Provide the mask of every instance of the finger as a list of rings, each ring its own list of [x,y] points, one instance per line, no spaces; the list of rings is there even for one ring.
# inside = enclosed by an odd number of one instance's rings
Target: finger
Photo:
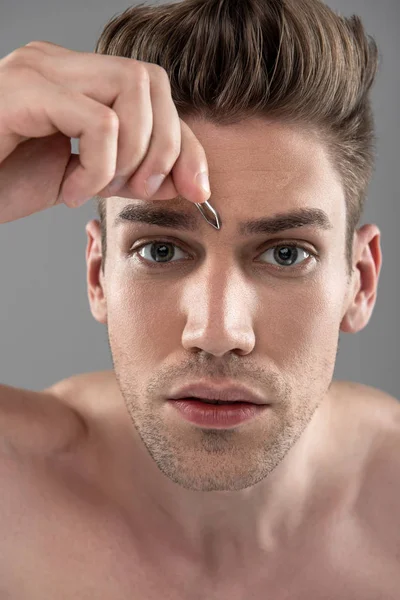
[[[125,184],[137,198],[147,199],[153,196],[157,189],[148,189],[148,179],[154,175],[159,175],[164,178],[169,175],[181,151],[181,131],[179,118],[174,104],[172,100],[169,80],[165,71],[158,69],[156,71],[152,70],[151,75],[147,70],[147,83],[142,86],[143,93],[136,106],[141,106],[140,112],[145,123],[146,134],[138,136],[143,143],[141,150],[142,155],[132,171],[132,167],[128,177],[125,172],[125,179],[130,179]],[[128,148],[127,157],[133,152],[128,149],[136,141],[129,126],[129,118],[120,117],[120,109],[115,110],[120,118],[120,129],[121,135],[125,132],[126,147]],[[131,106],[132,102],[128,94],[121,102],[123,106]],[[158,188],[161,184],[163,179],[160,179]]]
[[[93,197],[101,186],[103,187],[114,177],[117,153],[118,117],[111,109],[79,93],[62,86],[55,85],[37,73],[33,74],[29,90],[24,95],[18,94],[12,95],[13,105],[7,107],[8,122],[10,130],[20,135],[32,137],[42,137],[58,131],[69,137],[80,139],[80,164],[63,181],[62,193],[68,206],[74,206],[73,199]]]
[[[184,150],[188,139],[190,139],[191,146],[195,148],[194,152],[198,152],[198,158],[197,163],[200,164],[199,171],[208,173],[208,165],[204,149],[188,125],[179,118],[181,127],[181,152],[171,172],[164,181],[160,188],[152,197],[153,200],[173,199],[180,196],[194,203],[202,203],[209,199],[211,195],[210,191],[206,191],[199,187],[196,181],[188,180],[187,176],[188,166],[188,153]],[[125,185],[115,194],[109,193],[108,195],[98,194],[106,198],[114,195],[118,197],[126,198],[139,199],[138,194],[133,190],[131,185]],[[196,171],[195,166],[191,171]],[[181,183],[179,185],[179,178]]]
[[[168,175],[159,189],[151,198],[153,200],[160,200],[173,199],[180,195],[174,183],[173,178],[173,172]],[[113,194],[109,192],[99,193],[98,196],[104,198],[112,198],[110,197],[133,199],[144,199],[142,198],[138,198],[138,195],[127,185],[125,185],[117,192]]]
[[[181,196],[195,203],[203,203],[210,198],[211,194],[208,175],[209,171],[208,162],[204,148],[189,126],[180,118],[181,132],[181,152],[174,166],[172,174],[174,184]],[[203,174],[203,177],[198,177]]]
[[[43,72],[53,81],[64,82],[74,89],[109,106],[119,105],[117,110],[132,117],[138,108],[134,106],[132,99],[118,98],[115,90],[123,85],[126,90],[129,82],[135,82],[140,76],[139,72],[144,65],[150,76],[150,90],[153,121],[154,140],[158,139],[158,146],[168,144],[165,140],[166,136],[158,126],[158,119],[167,122],[162,117],[166,109],[174,130],[175,140],[169,143],[178,145],[180,136],[180,153],[175,161],[179,159],[179,167],[177,171],[176,184],[181,195],[195,202],[204,202],[208,197],[196,184],[195,177],[202,170],[208,171],[206,155],[199,141],[189,127],[180,120],[180,127],[178,131],[176,124],[178,117],[175,105],[172,100],[169,80],[166,72],[157,65],[122,57],[107,56],[90,53],[85,54],[83,60],[81,54],[67,49],[65,56],[61,50],[57,62],[46,58],[40,62]],[[130,192],[127,197],[147,198],[145,182],[149,176],[161,172],[168,175],[171,171],[170,164],[174,162],[175,148],[171,148],[164,159],[163,151],[158,152],[151,139],[145,163],[139,165],[134,180],[128,185]],[[119,153],[130,145],[126,140],[129,124],[125,125],[125,117],[120,118],[121,144],[118,138],[118,150],[117,155],[118,169],[124,169],[125,157],[119,163]],[[110,191],[102,189],[103,195],[99,189],[94,192],[105,197],[110,196]],[[119,193],[127,193],[126,186],[119,188]],[[143,128],[143,132],[149,125],[145,117]],[[172,178],[175,182],[175,170],[172,166]],[[138,158],[133,157],[133,170]],[[171,187],[171,182],[164,188],[164,192]],[[165,89],[165,94],[157,92],[161,88]],[[76,60],[71,60],[72,54],[76,54]],[[160,71],[166,74],[160,77]],[[88,71],[93,75],[88,78]],[[188,166],[189,172],[184,171]],[[168,126],[161,123],[161,127]],[[185,154],[189,154],[186,161]],[[169,107],[165,108],[168,101]],[[139,133],[145,137],[145,133]]]
[[[143,181],[139,186],[133,178],[138,168],[143,162],[146,157],[154,131],[153,112],[150,91],[150,77],[147,69],[143,66],[135,68],[135,76],[127,81],[121,78],[122,89],[112,107],[119,119],[118,146],[115,180],[104,189],[100,191],[98,195],[105,196],[114,195],[121,187],[128,186],[134,195],[145,198],[146,194]]]

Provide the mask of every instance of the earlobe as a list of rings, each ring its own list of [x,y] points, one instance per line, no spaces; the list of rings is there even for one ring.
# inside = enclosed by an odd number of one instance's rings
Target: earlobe
[[[342,320],[340,327],[340,331],[347,333],[356,333],[363,329],[367,323],[368,319],[362,318],[365,317],[364,312],[360,306],[355,306],[353,303],[346,313]]]
[[[359,288],[359,273],[356,268],[350,285],[350,290],[347,297],[347,309],[342,319],[340,327],[340,331],[347,333],[356,333],[358,330],[355,325],[355,313],[357,309],[356,303],[357,301],[357,295]]]

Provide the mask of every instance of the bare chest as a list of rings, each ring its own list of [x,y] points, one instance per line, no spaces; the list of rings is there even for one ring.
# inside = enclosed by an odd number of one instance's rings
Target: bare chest
[[[306,600],[323,598],[327,600],[399,600],[400,568],[399,560],[372,531],[354,515],[339,515],[328,523],[311,523],[304,534],[279,555],[271,557],[270,562],[250,573],[235,566],[230,577],[221,581],[217,574],[207,578],[193,565],[175,557],[169,544],[161,542],[149,521],[147,542],[141,546],[131,528],[84,479],[78,482],[75,476],[68,486],[63,473],[63,486],[58,485],[56,476],[51,479],[45,476],[46,467],[43,472],[30,475],[27,471],[19,483],[5,491],[2,502],[0,556],[0,600],[90,600],[131,600],[136,597],[145,600],[217,600],[250,598],[254,600]]]

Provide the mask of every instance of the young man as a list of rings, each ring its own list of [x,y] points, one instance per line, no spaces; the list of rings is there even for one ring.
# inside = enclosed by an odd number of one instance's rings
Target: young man
[[[375,303],[382,260],[379,229],[371,223],[356,230],[373,166],[373,126],[368,95],[377,67],[376,45],[367,39],[360,21],[340,18],[317,0],[289,2],[187,0],[178,4],[131,8],[107,25],[94,54],[74,52],[47,42],[32,42],[0,61],[0,223],[15,220],[63,202],[71,208],[98,194],[100,220],[87,223],[87,287],[92,315],[107,328],[114,370],[71,377],[39,393],[2,385],[0,389],[1,474],[2,480],[0,590],[10,600],[68,598],[173,600],[265,598],[395,600],[400,588],[399,524],[400,408],[396,399],[367,386],[332,380],[340,332],[356,333],[368,325]],[[193,204],[209,200],[222,218],[221,230],[210,227]],[[200,172],[210,173],[212,196],[196,186]],[[146,188],[148,177],[159,174],[166,176],[158,191]],[[80,137],[80,157],[70,156],[70,137]],[[18,183],[28,168],[31,194]]]

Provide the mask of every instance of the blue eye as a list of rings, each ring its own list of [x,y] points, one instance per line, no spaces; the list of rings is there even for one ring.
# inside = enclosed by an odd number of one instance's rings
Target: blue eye
[[[169,241],[155,240],[147,243],[135,249],[131,250],[130,255],[138,255],[140,260],[145,263],[150,267],[156,267],[178,261],[171,259],[181,259],[190,256],[177,245]],[[281,242],[280,244],[267,248],[260,256],[270,253],[270,255],[276,263],[271,265],[287,270],[290,267],[296,267],[303,264],[310,256],[316,258],[316,254],[310,251],[309,249],[292,241],[285,243]],[[148,252],[147,248],[150,248],[150,252]],[[306,257],[302,260],[302,255]]]

